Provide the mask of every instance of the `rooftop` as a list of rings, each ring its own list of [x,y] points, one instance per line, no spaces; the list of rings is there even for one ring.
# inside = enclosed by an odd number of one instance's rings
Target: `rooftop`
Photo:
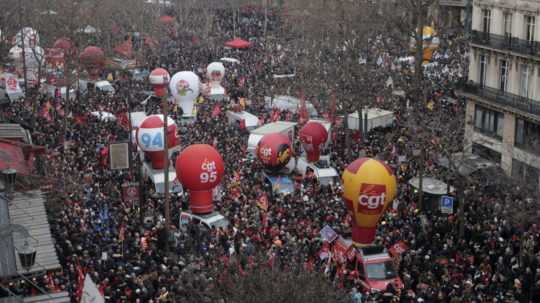
[[[15,232],[6,240],[3,241],[0,253],[0,277],[8,277],[17,275],[56,270],[61,268],[50,229],[45,208],[43,193],[39,190],[24,192],[16,192],[10,201],[0,194],[0,223],[5,224],[15,224],[23,226],[27,230],[30,235],[30,239],[25,239],[21,233]],[[20,260],[16,256],[17,248],[23,246],[26,240],[35,248],[37,252],[34,266],[28,270],[21,267]]]

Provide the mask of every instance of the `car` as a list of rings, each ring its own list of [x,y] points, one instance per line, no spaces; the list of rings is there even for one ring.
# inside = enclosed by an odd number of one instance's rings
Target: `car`
[[[191,222],[192,223],[197,224],[202,223],[205,227],[209,229],[216,228],[227,228],[230,224],[229,220],[219,213],[215,211],[211,213],[206,215],[201,215],[193,214],[190,212],[181,212],[180,217],[180,225],[185,225]]]
[[[385,248],[377,246],[369,246],[367,247],[357,248],[358,252],[357,256],[359,260],[359,264],[358,269],[360,278],[360,282],[364,291],[368,293],[383,292],[387,289],[388,285],[392,283],[395,289],[403,289],[404,285],[397,273],[394,263],[394,259],[389,254]]]

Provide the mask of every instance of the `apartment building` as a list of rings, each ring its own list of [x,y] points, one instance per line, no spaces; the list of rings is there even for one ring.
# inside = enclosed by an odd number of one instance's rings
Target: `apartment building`
[[[530,184],[540,187],[540,23],[540,0],[474,0],[473,5],[471,45],[469,72],[469,84],[460,93],[467,98],[465,136],[465,152],[472,152],[499,163],[505,172]]]

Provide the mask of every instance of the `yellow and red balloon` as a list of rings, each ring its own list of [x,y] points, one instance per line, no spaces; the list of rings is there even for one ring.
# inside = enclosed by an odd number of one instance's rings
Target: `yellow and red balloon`
[[[367,245],[372,243],[375,238],[377,225],[381,217],[395,197],[397,190],[397,185],[396,178],[393,171],[385,164],[378,160],[367,158],[360,158],[349,165],[342,174],[343,188],[343,198],[353,220],[352,225],[352,240],[357,245]]]

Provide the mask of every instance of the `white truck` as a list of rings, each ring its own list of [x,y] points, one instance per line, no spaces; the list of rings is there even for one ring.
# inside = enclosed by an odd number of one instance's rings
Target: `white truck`
[[[254,155],[258,144],[262,137],[267,134],[275,133],[279,133],[284,134],[288,136],[292,144],[294,141],[295,136],[294,131],[296,124],[295,122],[278,121],[266,124],[258,128],[251,130],[248,140],[248,152]]]
[[[251,130],[257,128],[257,127],[259,123],[259,118],[256,116],[250,113],[245,111],[237,112],[231,111],[227,111],[226,114],[229,124],[238,125],[238,127],[243,119],[245,122],[245,126],[247,130]]]
[[[265,108],[269,110],[276,108],[282,111],[287,110],[291,112],[296,113],[301,105],[301,100],[295,97],[290,96],[279,95],[272,98],[268,96],[264,96],[265,104]],[[313,105],[308,101],[306,100],[305,105],[306,103],[306,108],[310,117],[317,117],[318,115],[317,111]]]
[[[305,157],[299,157],[296,162],[295,172],[305,177],[311,173],[317,179],[321,185],[335,185],[339,184],[340,180],[339,174],[336,169],[330,166],[330,159],[329,155],[324,155],[326,156],[321,156],[319,162],[309,163]]]
[[[367,127],[366,131],[369,131],[375,128],[380,127],[389,127],[393,125],[395,119],[394,114],[392,111],[385,110],[377,108],[368,108],[363,110],[363,120],[367,111]],[[352,130],[358,130],[360,121],[359,119],[358,112],[354,112],[348,116],[348,128]]]

